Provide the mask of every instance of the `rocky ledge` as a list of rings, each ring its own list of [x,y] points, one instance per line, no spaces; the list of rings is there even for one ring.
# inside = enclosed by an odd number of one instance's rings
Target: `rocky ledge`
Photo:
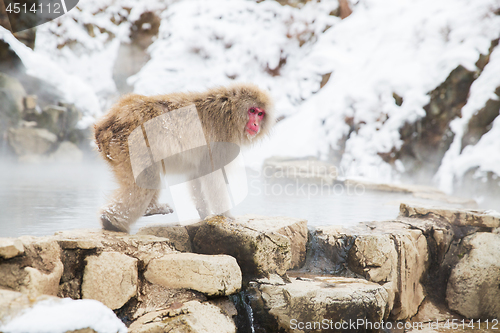
[[[493,212],[462,209],[447,209],[401,204],[399,217],[393,221],[361,223],[351,228],[330,226],[308,230],[306,220],[281,217],[243,216],[231,221],[217,217],[190,226],[156,226],[143,228],[135,235],[98,230],[72,230],[45,237],[0,238],[0,331],[44,302],[81,302],[86,299],[98,300],[112,311],[127,327],[128,332],[251,332],[304,332],[327,331],[378,332],[382,322],[430,322],[455,318],[500,318],[500,261],[500,216]],[[83,325],[71,329],[100,332],[99,326]],[[357,322],[357,326],[342,327],[345,322]]]

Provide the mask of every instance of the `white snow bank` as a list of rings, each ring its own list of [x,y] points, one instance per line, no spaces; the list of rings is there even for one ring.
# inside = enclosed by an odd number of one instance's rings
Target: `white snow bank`
[[[321,63],[305,63],[301,61],[311,50],[312,42],[306,43],[309,39],[313,40],[329,27],[340,20],[327,14],[338,6],[337,1],[328,1],[319,3],[311,2],[299,9],[281,5],[274,1],[266,1],[260,2],[236,0],[217,0],[211,1],[193,0],[176,2],[168,7],[162,14],[162,20],[158,40],[149,48],[151,59],[139,73],[129,79],[129,83],[134,85],[135,92],[148,95],[178,91],[202,90],[219,85],[224,85],[237,81],[252,82],[271,91],[276,101],[276,106],[280,114],[293,114],[296,110],[296,106],[320,89],[321,76],[323,72]]]
[[[86,328],[90,328],[99,333],[126,333],[128,328],[118,319],[112,310],[95,300],[74,300],[67,298],[66,299],[41,301],[4,325],[0,326],[0,331],[7,333],[59,333]]]
[[[86,0],[62,17],[39,27],[35,52],[14,43],[17,53],[30,65],[29,70],[57,85],[71,99],[87,112],[87,124],[108,105],[116,89],[111,76],[119,42],[128,42],[132,22],[151,9],[162,16],[159,37],[149,48],[151,59],[139,73],[128,79],[138,93],[149,95],[179,91],[200,90],[237,81],[252,82],[271,91],[276,103],[277,114],[289,117],[277,125],[271,138],[244,154],[251,165],[259,166],[264,158],[275,155],[328,157],[332,150],[346,148],[340,166],[345,173],[381,182],[397,180],[404,167],[400,161],[396,161],[396,169],[383,161],[378,153],[387,153],[401,146],[399,130],[406,122],[413,122],[425,115],[423,108],[429,101],[428,93],[442,83],[453,69],[461,65],[473,71],[480,54],[487,54],[491,41],[500,36],[500,16],[493,13],[500,7],[500,0],[354,0],[353,15],[343,20],[328,14],[338,6],[338,1],[310,1],[300,9],[279,5],[276,1],[215,0],[211,1],[197,0],[184,1]],[[463,118],[451,123],[457,139],[446,156],[437,178],[442,188],[446,189],[474,163],[482,170],[493,169],[486,158],[473,160],[469,147],[461,153],[457,145],[466,122],[490,98],[496,81],[493,58],[471,90],[471,99],[463,111]],[[495,147],[486,138],[474,148],[494,152]],[[322,75],[332,73],[328,83],[320,90]],[[400,107],[395,104],[393,92],[405,100]]]
[[[19,57],[26,68],[28,74],[45,81],[52,85],[60,91],[62,97],[66,102],[73,103],[84,112],[85,116],[79,124],[82,128],[87,127],[92,120],[94,116],[101,113],[101,108],[98,100],[90,85],[83,80],[73,75],[69,74],[58,66],[58,64],[47,57],[36,53],[15,38],[11,32],[0,26],[0,39],[9,44],[12,49]]]
[[[460,180],[467,171],[477,168],[474,176],[478,177],[484,176],[486,172],[492,172],[500,176],[500,117],[495,120],[490,131],[483,136],[476,145],[465,147],[461,153],[462,140],[468,126],[468,122],[476,112],[483,108],[488,100],[497,100],[498,96],[495,93],[495,89],[500,86],[500,48],[496,47],[490,56],[490,60],[477,80],[471,86],[469,98],[466,105],[462,109],[462,117],[454,119],[450,124],[450,126],[455,135],[453,142],[443,158],[441,166],[436,175],[436,179],[441,190],[452,193],[455,183]]]
[[[413,122],[426,114],[423,108],[429,101],[428,93],[442,83],[453,69],[460,65],[473,70],[480,53],[487,54],[491,41],[500,35],[500,17],[492,12],[500,6],[499,0],[364,0],[357,3],[351,16],[343,21],[328,15],[332,8],[324,8],[325,3],[310,2],[301,9],[281,6],[271,0],[258,3],[249,1],[219,0],[210,2],[194,0],[174,3],[163,13],[159,39],[150,47],[151,61],[129,82],[135,85],[135,91],[144,94],[164,93],[179,90],[199,90],[236,81],[249,81],[270,90],[275,99],[278,114],[291,116],[277,125],[271,138],[245,154],[247,161],[258,166],[264,158],[274,155],[306,156],[311,155],[326,157],[331,149],[339,149],[341,140],[349,135],[340,167],[348,173],[380,181],[394,181],[405,168],[398,160],[396,170],[382,160],[378,153],[386,153],[401,146],[399,130],[406,122]],[[330,79],[323,89],[319,90],[321,75],[332,72]],[[272,76],[269,71],[279,66],[280,59],[286,59],[279,69],[279,76]],[[393,92],[404,98],[404,103],[400,107],[395,104]],[[351,134],[346,119],[359,128]],[[307,36],[308,42],[300,46],[300,36]]]
[[[346,118],[353,118],[354,123],[359,125],[359,130],[351,134],[347,142],[341,166],[345,170],[353,170],[360,175],[370,176],[371,170],[378,168],[377,181],[394,181],[392,169],[377,154],[391,151],[394,146],[397,150],[401,145],[399,130],[405,122],[413,122],[424,114],[423,106],[429,102],[428,93],[444,81],[451,71],[459,65],[473,70],[480,53],[487,54],[491,41],[500,35],[500,18],[491,10],[500,6],[497,0],[445,0],[441,1],[425,0],[366,0],[359,3],[351,16],[322,35],[310,56],[330,64],[333,74],[326,86],[302,106],[303,112],[309,111],[326,122],[322,129],[325,133],[327,140],[318,143],[314,149],[321,153],[325,152],[329,145],[335,146],[342,137],[348,134],[348,128],[343,124]],[[394,103],[393,92],[404,98],[404,103],[399,107]]]

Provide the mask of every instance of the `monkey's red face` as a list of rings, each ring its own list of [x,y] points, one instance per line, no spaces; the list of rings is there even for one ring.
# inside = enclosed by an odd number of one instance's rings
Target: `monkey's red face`
[[[259,132],[261,127],[261,122],[265,115],[265,111],[264,110],[257,107],[250,107],[248,111],[248,119],[247,123],[245,127],[245,130],[248,135],[252,137],[256,136]]]

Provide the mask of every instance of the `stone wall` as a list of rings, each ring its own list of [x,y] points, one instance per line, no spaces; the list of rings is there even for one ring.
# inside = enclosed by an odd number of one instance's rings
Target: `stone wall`
[[[332,331],[337,331],[334,324],[346,321],[369,323],[404,320],[434,320],[436,313],[426,313],[427,309],[446,308],[439,318],[500,318],[500,265],[498,259],[500,239],[500,216],[494,213],[467,209],[448,209],[401,204],[400,215],[395,221],[363,223],[351,228],[325,227],[308,230],[306,220],[280,217],[242,216],[233,221],[217,217],[189,226],[156,226],[143,228],[135,235],[98,230],[78,230],[59,232],[52,236],[9,238],[0,239],[0,299],[0,328],[25,309],[49,298],[55,301],[61,298],[97,300],[112,310],[127,326],[129,332],[151,332],[173,330],[183,332],[248,332],[250,325],[255,332],[294,332],[300,323],[320,323]],[[359,327],[355,331],[378,332],[375,328]],[[305,332],[324,331],[325,327],[312,327]],[[12,297],[13,293],[26,296],[31,302],[23,302],[21,296]]]

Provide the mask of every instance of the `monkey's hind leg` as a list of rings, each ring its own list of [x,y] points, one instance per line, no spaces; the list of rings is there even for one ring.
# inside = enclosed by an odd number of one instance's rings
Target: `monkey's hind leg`
[[[157,190],[153,197],[151,201],[144,214],[144,216],[148,216],[160,214],[164,215],[167,214],[173,213],[173,209],[166,203],[161,204],[157,202],[159,197],[160,192],[161,191]]]
[[[110,203],[103,207],[101,213],[100,217],[103,229],[114,231],[119,231],[129,233],[131,225],[144,214],[155,194],[157,190],[141,188],[134,183],[126,186],[123,186],[116,190]]]

